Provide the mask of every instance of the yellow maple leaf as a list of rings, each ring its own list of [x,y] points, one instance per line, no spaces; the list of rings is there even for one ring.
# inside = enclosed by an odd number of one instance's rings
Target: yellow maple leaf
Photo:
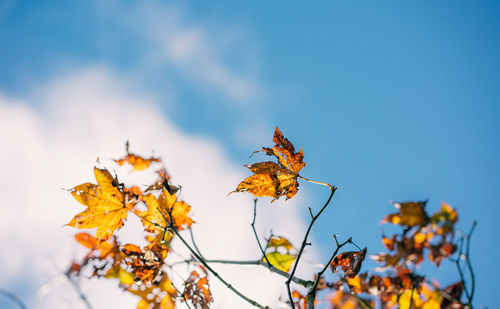
[[[122,226],[124,220],[127,216],[127,205],[125,205],[125,196],[114,183],[114,179],[107,169],[100,169],[95,167],[94,172],[97,184],[85,183],[77,186],[70,190],[71,193],[76,200],[87,207],[84,211],[76,215],[67,225],[82,229],[97,228],[96,237],[99,242],[107,240],[112,236],[113,232]]]
[[[148,208],[148,210],[142,213],[143,223],[147,232],[157,232],[161,231],[170,224],[170,219],[169,212],[171,212],[174,227],[178,230],[182,230],[186,227],[190,227],[194,221],[188,216],[191,206],[183,201],[178,201],[175,194],[171,195],[167,190],[163,189],[159,197],[157,198],[151,193],[144,196],[144,200]]]
[[[272,161],[260,162],[245,166],[255,174],[247,178],[239,184],[234,192],[248,192],[258,197],[268,196],[273,198],[272,202],[282,196],[286,196],[288,200],[297,193],[299,185],[297,179],[299,176],[299,172],[306,164],[303,160],[304,155],[302,149],[296,153],[294,146],[288,139],[284,137],[281,131],[276,127],[273,139],[276,145],[272,148],[263,147],[262,151],[268,155],[273,156],[277,159],[277,163]]]

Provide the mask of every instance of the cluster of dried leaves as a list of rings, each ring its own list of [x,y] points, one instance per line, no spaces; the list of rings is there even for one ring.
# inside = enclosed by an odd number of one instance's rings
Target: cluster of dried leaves
[[[283,196],[290,200],[298,191],[298,179],[326,185],[332,192],[326,203],[316,215],[309,209],[312,219],[301,246],[296,249],[286,237],[271,235],[267,240],[267,244],[263,248],[254,227],[256,208],[252,225],[262,255],[255,263],[287,278],[288,299],[281,302],[295,308],[310,309],[319,303],[331,308],[410,308],[433,309],[437,308],[456,309],[472,306],[474,283],[468,292],[459,259],[465,258],[471,274],[472,268],[468,259],[468,240],[465,254],[462,248],[465,237],[456,237],[455,226],[458,220],[457,211],[443,202],[440,210],[432,215],[427,215],[426,202],[393,203],[398,211],[385,217],[381,223],[397,225],[401,230],[390,237],[383,235],[382,240],[388,251],[370,256],[382,265],[377,272],[360,272],[367,253],[367,248],[361,249],[349,239],[341,244],[334,235],[337,248],[324,268],[315,275],[314,280],[304,280],[296,277],[295,272],[301,256],[308,243],[308,234],[315,221],[330,202],[336,188],[330,185],[303,178],[299,173],[305,165],[302,148],[298,153],[290,141],[276,128],[273,139],[275,146],[271,148],[263,147],[260,151],[276,160],[245,165],[253,174],[241,182],[234,192],[247,192],[257,197],[270,197],[272,202]],[[74,187],[70,191],[74,198],[87,208],[72,219],[68,225],[79,229],[96,229],[95,236],[85,233],[75,234],[75,240],[89,250],[81,261],[73,263],[68,272],[70,276],[77,277],[86,272],[92,277],[116,280],[121,289],[139,297],[138,308],[174,308],[182,302],[199,309],[208,309],[213,300],[208,279],[210,273],[249,303],[260,308],[267,308],[236,291],[232,285],[226,282],[207,265],[211,262],[204,259],[193,240],[194,250],[183,240],[179,232],[190,227],[194,222],[190,215],[191,206],[179,198],[179,187],[172,185],[165,168],[157,169],[158,179],[144,188],[124,185],[106,169],[95,167],[94,172],[97,184],[85,183]],[[455,262],[460,273],[460,281],[444,288],[439,287],[437,283],[429,284],[425,277],[415,272],[415,268],[427,258],[438,267],[446,259],[452,260],[456,253]],[[194,256],[184,261],[189,267],[196,265],[183,280],[183,288],[175,287],[168,274],[172,266],[168,262],[172,249],[170,243],[176,237],[180,238]],[[122,244],[114,233],[124,225],[127,217],[130,213],[140,218],[143,227],[146,244],[142,247],[132,243]],[[120,166],[126,163],[132,166],[132,171],[141,171],[162,160],[154,157],[144,158],[130,152],[127,141],[125,157],[114,161]],[[308,290],[306,295],[290,288],[291,280]],[[328,283],[323,274],[329,267],[332,271],[334,280]],[[339,252],[347,245],[354,245],[358,250]],[[331,291],[320,300],[317,295],[320,290]],[[467,299],[463,301],[463,291]]]
[[[322,281],[322,287],[332,289],[329,298],[322,303],[329,303],[332,308],[405,308],[428,309],[457,309],[472,307],[472,294],[467,291],[465,301],[463,295],[466,288],[463,273],[459,270],[460,280],[446,287],[440,287],[438,283],[429,281],[424,275],[418,274],[415,270],[426,258],[437,267],[446,259],[458,265],[460,259],[470,258],[457,245],[455,226],[458,220],[458,215],[456,210],[446,203],[442,203],[440,210],[429,216],[425,208],[426,202],[416,202],[393,203],[398,212],[387,215],[380,223],[397,225],[401,230],[390,237],[382,234],[382,241],[388,251],[370,256],[373,260],[383,264],[374,271],[358,274],[366,252],[366,248],[359,251],[344,252],[336,256],[330,264],[332,270],[342,269],[343,273],[339,280],[329,283]],[[299,308],[307,308],[300,305],[306,297],[299,293],[295,295]]]
[[[159,179],[143,190],[136,186],[127,186],[123,184],[106,169],[95,167],[94,172],[97,184],[84,183],[69,190],[76,200],[86,207],[83,211],[75,216],[68,225],[80,229],[96,229],[95,237],[87,233],[75,234],[76,241],[90,250],[80,262],[74,262],[70,269],[70,276],[80,276],[83,269],[90,270],[90,277],[116,279],[122,289],[140,297],[137,307],[141,309],[150,308],[175,308],[176,300],[190,301],[195,308],[207,308],[212,301],[207,277],[200,277],[195,269],[184,282],[184,292],[174,287],[167,274],[167,258],[171,250],[170,243],[175,236],[174,231],[180,231],[190,227],[194,221],[190,216],[191,206],[180,200],[177,194],[178,188],[169,184],[169,177],[164,168],[158,170]],[[114,233],[123,226],[129,213],[138,216],[141,220],[145,234],[146,245],[142,247],[134,244],[121,244]],[[149,167],[152,162],[162,162],[159,158],[144,158],[129,152],[127,143],[127,156],[114,161],[120,165],[125,162],[129,163],[135,171],[141,171]]]

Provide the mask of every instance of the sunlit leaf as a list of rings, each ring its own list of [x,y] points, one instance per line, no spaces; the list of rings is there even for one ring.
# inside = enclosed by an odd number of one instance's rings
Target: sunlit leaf
[[[144,158],[142,157],[129,152],[129,142],[127,141],[126,145],[126,149],[127,155],[122,158],[115,160],[114,161],[121,166],[126,162],[132,166],[134,171],[141,171],[147,169],[150,165],[151,163],[156,162],[161,162],[161,159],[153,157],[148,158]]]
[[[304,154],[302,150],[296,152],[292,143],[284,137],[280,130],[276,127],[273,140],[276,145],[272,148],[263,147],[262,149],[267,155],[276,157],[277,163],[271,161],[261,162],[245,166],[255,174],[247,178],[239,184],[234,192],[248,192],[258,197],[268,196],[273,198],[272,202],[284,195],[288,199],[292,197],[297,193],[299,185],[297,179],[299,176],[299,171],[306,165],[303,161]]]
[[[191,226],[194,221],[188,216],[191,208],[188,204],[182,201],[178,201],[177,195],[171,195],[167,190],[163,189],[159,197],[157,198],[152,194],[148,194],[143,197],[148,209],[147,211],[142,213],[143,223],[146,230],[150,232],[163,232],[165,227],[170,226],[170,217],[172,217],[174,227],[178,230],[182,230]]]
[[[285,272],[288,272],[291,266],[295,260],[297,255],[293,255],[288,253],[284,253],[284,254],[277,251],[272,251],[274,252],[267,253],[266,256],[270,264],[279,269]],[[266,261],[265,258],[264,261]]]
[[[367,251],[366,246],[363,250],[359,251],[350,251],[342,253],[336,256],[331,263],[330,266],[333,272],[336,272],[337,267],[341,267],[342,271],[343,271],[346,278],[351,279],[355,277],[359,272]]]
[[[73,188],[70,191],[74,198],[88,208],[74,217],[68,225],[74,227],[82,229],[97,228],[96,237],[99,241],[103,241],[109,239],[115,230],[120,228],[127,216],[127,209],[123,192],[121,192],[119,188],[114,185],[116,182],[107,169],[102,169],[94,168],[94,173],[97,181],[97,185],[89,183],[82,184]]]

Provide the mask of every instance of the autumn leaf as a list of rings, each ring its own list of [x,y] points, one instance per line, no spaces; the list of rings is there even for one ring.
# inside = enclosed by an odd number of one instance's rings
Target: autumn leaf
[[[116,278],[119,279],[121,285],[126,286],[130,286],[135,283],[134,279],[135,275],[120,267],[118,270],[112,267],[106,273],[104,277],[108,279],[112,279]]]
[[[412,202],[398,203],[394,203],[394,206],[399,209],[399,213],[390,214],[383,219],[382,223],[388,222],[389,223],[412,227],[415,226],[423,226],[427,224],[429,220],[428,216],[425,210],[426,201],[419,202]]]
[[[174,222],[172,223],[177,230],[182,230],[187,227],[188,229],[194,221],[188,216],[191,208],[188,204],[182,201],[178,201],[176,195],[171,195],[167,190],[163,189],[158,198],[157,198],[151,193],[144,196],[144,201],[149,209],[141,214],[146,231],[153,232],[163,231],[165,227],[170,226],[170,218],[169,211]]]
[[[128,291],[137,296],[142,297],[137,305],[138,309],[175,309],[175,302],[174,300],[177,295],[177,292],[168,278],[165,273],[162,273],[162,278],[158,283],[152,282],[147,283],[139,285],[135,284],[128,288],[127,289]]]
[[[284,253],[284,254],[277,251],[272,251],[274,252],[267,253],[266,256],[270,264],[279,269],[285,272],[288,272],[291,266],[295,260],[297,256],[288,253]],[[266,259],[263,260],[266,261]]]
[[[332,272],[335,272],[338,267],[341,267],[342,271],[343,271],[346,278],[351,279],[355,277],[359,272],[367,251],[366,246],[363,250],[359,251],[350,251],[342,253],[336,256],[333,260],[330,265]]]
[[[115,180],[107,169],[94,168],[94,172],[97,184],[85,183],[77,186],[70,190],[71,193],[76,200],[88,208],[74,217],[68,225],[77,228],[84,229],[97,228],[96,237],[98,241],[104,241],[110,238],[114,231],[120,228],[127,216],[127,205],[125,205],[125,198],[124,193],[114,184],[118,182]]]
[[[125,262],[127,265],[131,267],[135,276],[134,281],[150,282],[156,278],[160,271],[163,264],[163,260],[153,251],[148,248],[145,249],[144,252],[136,245],[132,244],[127,244],[122,247],[122,252],[126,255]]]
[[[267,261],[275,267],[287,273],[295,260],[297,256],[295,253],[289,252],[294,249],[293,245],[285,237],[279,236],[272,236],[269,240],[265,251],[272,251],[267,253],[263,259],[266,263]]]
[[[185,283],[184,295],[186,299],[190,300],[193,305],[197,308],[202,309],[208,309],[210,304],[213,300],[210,289],[207,276],[201,277],[197,271],[193,270],[188,278]]]
[[[92,251],[96,250],[100,250],[100,257],[101,259],[105,258],[110,254],[114,247],[114,244],[110,243],[106,241],[100,242],[96,238],[91,235],[87,233],[79,233],[74,236],[78,243],[88,248]]]
[[[436,234],[441,235],[447,234],[453,232],[454,226],[458,221],[458,216],[457,211],[447,204],[442,202],[440,211],[435,213],[431,218],[431,222],[436,228]]]
[[[152,162],[161,162],[161,159],[153,157],[148,158],[144,158],[142,157],[129,152],[129,143],[127,140],[126,145],[126,149],[127,155],[122,158],[115,160],[114,160],[117,164],[121,166],[126,162],[129,164],[133,167],[133,171],[140,171],[144,170],[148,168]]]
[[[234,192],[248,192],[258,197],[268,196],[273,198],[272,202],[284,195],[288,199],[292,197],[297,193],[299,184],[297,180],[300,170],[306,165],[303,161],[304,155],[302,149],[297,153],[292,143],[284,137],[278,127],[276,127],[273,140],[276,145],[272,148],[263,147],[262,151],[268,155],[276,157],[277,163],[271,161],[261,162],[245,166],[255,174],[247,178],[239,184]]]
[[[267,247],[268,248],[277,248],[282,247],[287,250],[290,250],[294,248],[293,246],[288,239],[285,238],[281,236],[271,236],[268,242]]]

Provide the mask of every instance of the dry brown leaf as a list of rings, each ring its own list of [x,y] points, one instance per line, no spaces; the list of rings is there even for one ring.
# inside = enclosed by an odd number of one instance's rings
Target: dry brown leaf
[[[276,127],[273,140],[276,144],[273,148],[262,147],[262,151],[268,155],[273,156],[277,159],[277,163],[271,161],[261,162],[245,166],[255,174],[247,178],[239,184],[234,192],[248,192],[258,197],[268,196],[273,198],[272,202],[284,195],[288,199],[292,197],[297,193],[299,184],[297,180],[300,170],[306,165],[303,161],[304,155],[302,149],[297,153],[292,143],[284,137],[278,127]]]

